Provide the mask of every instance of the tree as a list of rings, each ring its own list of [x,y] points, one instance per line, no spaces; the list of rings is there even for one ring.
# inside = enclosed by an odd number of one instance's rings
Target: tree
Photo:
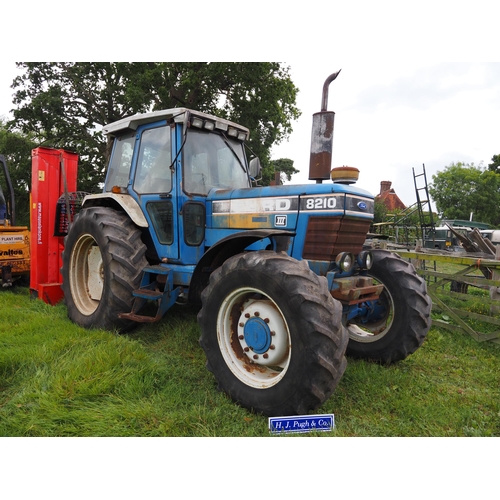
[[[493,162],[488,165],[488,169],[496,173],[500,173],[500,154],[498,155],[494,155],[491,160]]]
[[[286,180],[290,181],[293,174],[299,173],[299,170],[295,169],[293,165],[293,160],[286,158],[280,158],[280,159],[269,161],[269,167],[263,169],[261,185],[269,185],[276,180],[277,173],[279,176],[279,183],[283,185]]]
[[[429,192],[436,204],[437,210],[441,217],[448,219],[458,219],[469,220],[472,212],[474,220],[496,225],[500,223],[499,207],[500,203],[500,175],[490,170],[477,167],[472,164],[466,164],[459,162],[450,164],[442,171],[432,176],[433,182],[429,187]]]
[[[0,153],[4,155],[7,165],[13,186],[16,206],[16,221],[18,225],[29,225],[30,214],[29,197],[29,192],[31,188],[31,151],[36,145],[29,137],[19,133],[14,133],[9,131],[4,122],[0,120]],[[5,179],[0,175],[2,188],[6,189]]]
[[[375,198],[374,205],[374,216],[373,223],[378,223],[385,222],[387,217],[387,209],[386,205],[382,202]]]
[[[106,142],[101,132],[102,126],[132,114],[183,106],[218,115],[246,126],[251,130],[249,146],[259,156],[264,168],[269,166],[271,146],[280,142],[290,134],[292,121],[300,115],[295,103],[298,90],[291,80],[288,68],[274,62],[254,63],[149,63],[145,62],[137,63],[48,63],[17,63],[25,72],[14,80],[14,119],[9,123],[10,129],[33,135],[36,144],[72,150],[80,155],[78,180],[79,190],[92,191],[104,180],[105,167],[110,154],[110,144]]]

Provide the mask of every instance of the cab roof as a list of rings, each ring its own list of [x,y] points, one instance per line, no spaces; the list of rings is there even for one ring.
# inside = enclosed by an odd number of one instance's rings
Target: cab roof
[[[230,127],[245,133],[248,139],[249,133],[249,129],[233,122],[208,114],[186,108],[172,108],[140,114],[135,114],[104,126],[103,130],[106,135],[116,135],[128,131],[134,131],[140,126],[149,123],[164,120],[173,120],[178,123],[185,123],[193,120],[193,118],[199,118],[214,123],[216,129],[227,131]]]

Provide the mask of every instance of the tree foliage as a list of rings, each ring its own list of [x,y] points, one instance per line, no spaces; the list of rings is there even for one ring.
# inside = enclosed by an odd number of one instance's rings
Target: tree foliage
[[[496,173],[500,173],[500,154],[498,155],[493,155],[492,159],[490,160],[493,162],[488,165],[488,169]]]
[[[249,146],[260,159],[264,169],[269,168],[271,146],[280,142],[290,134],[293,122],[300,114],[296,106],[297,89],[291,80],[288,68],[274,62],[252,63],[195,62],[187,63],[110,62],[90,63],[17,63],[18,68],[25,71],[14,80],[14,118],[9,124],[10,129],[31,135],[36,144],[75,151],[80,155],[78,189],[92,192],[103,179],[110,149],[101,131],[103,126],[132,114],[176,107],[186,107],[214,114],[239,123],[249,128],[251,132]]]
[[[386,205],[382,202],[379,199],[375,198],[374,203],[374,218],[373,223],[378,223],[385,222],[387,217],[387,213],[388,211]]]
[[[277,180],[281,186],[286,181],[290,181],[292,176],[293,175],[300,172],[293,165],[293,160],[286,158],[280,158],[280,159],[269,161],[269,167],[263,169],[261,185],[269,185]]]
[[[16,220],[18,225],[29,225],[30,212],[29,201],[29,193],[31,186],[31,150],[35,147],[35,143],[30,138],[30,137],[20,133],[10,132],[7,128],[5,123],[0,120],[0,153],[4,155],[14,190],[14,195],[16,207]],[[0,185],[5,191],[7,187],[5,179],[0,174]]]
[[[448,219],[461,219],[469,220],[471,212],[474,220],[496,225],[500,224],[500,215],[499,211],[500,201],[500,175],[491,170],[459,162],[450,164],[442,171],[432,176],[433,182],[429,187],[429,192],[435,202],[437,210],[441,217]]]

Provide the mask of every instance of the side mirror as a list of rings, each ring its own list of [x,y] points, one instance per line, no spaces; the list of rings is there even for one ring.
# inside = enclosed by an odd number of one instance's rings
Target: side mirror
[[[255,179],[259,178],[261,174],[262,168],[260,161],[258,157],[254,157],[256,158],[251,159],[249,163],[249,173],[252,178]]]

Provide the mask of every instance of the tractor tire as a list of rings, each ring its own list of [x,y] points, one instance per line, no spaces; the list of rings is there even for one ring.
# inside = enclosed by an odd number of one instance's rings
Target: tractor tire
[[[347,350],[347,357],[360,358],[385,364],[389,364],[404,359],[418,349],[422,344],[431,325],[431,300],[427,294],[426,283],[416,272],[412,265],[395,254],[384,250],[373,250],[374,259],[373,266],[366,274],[374,278],[376,283],[382,283],[385,288],[375,306],[375,311],[364,323],[360,320],[355,320],[347,325],[350,339]]]
[[[326,280],[311,271],[305,261],[298,261],[285,254],[268,251],[257,251],[237,255],[230,258],[210,276],[209,284],[202,293],[202,308],[197,316],[202,332],[199,342],[206,354],[208,370],[213,373],[220,389],[240,405],[257,413],[272,416],[305,414],[325,402],[334,391],[346,368],[345,351],[349,337],[341,322],[342,307],[329,293]]]
[[[64,245],[62,274],[63,278],[62,287],[69,318],[81,327],[124,331],[135,326],[136,322],[120,319],[117,314],[131,311],[133,299],[132,291],[139,288],[143,269],[148,264],[145,256],[146,248],[141,239],[141,232],[132,222],[126,214],[107,207],[91,207],[82,209],[76,216],[65,239]]]

